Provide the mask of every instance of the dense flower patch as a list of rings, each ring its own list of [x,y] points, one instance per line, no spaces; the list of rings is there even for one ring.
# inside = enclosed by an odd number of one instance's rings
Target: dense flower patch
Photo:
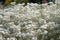
[[[0,32],[6,36],[3,37],[7,39],[7,36],[9,37],[8,38],[13,37],[14,37],[18,40],[60,40],[60,9],[57,9],[57,5],[52,3],[49,4],[51,5],[44,4],[40,5],[35,3],[36,4],[31,3],[30,5],[28,2],[28,5],[24,7],[23,5],[25,4],[19,4],[10,6],[6,6],[8,7],[3,9],[5,10],[0,10],[0,25],[1,27],[0,28],[2,28],[1,31],[3,29],[3,32]],[[5,30],[7,30],[9,31],[6,31],[6,34],[4,31]],[[5,35],[7,34],[9,35]]]

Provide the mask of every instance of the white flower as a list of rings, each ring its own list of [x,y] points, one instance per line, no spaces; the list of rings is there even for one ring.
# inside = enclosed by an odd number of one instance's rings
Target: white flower
[[[48,32],[49,31],[44,30],[43,34],[47,34]]]
[[[43,25],[39,28],[46,29],[47,29],[48,25],[46,24],[44,25]]]
[[[4,18],[2,17],[4,16],[0,15],[0,19]]]

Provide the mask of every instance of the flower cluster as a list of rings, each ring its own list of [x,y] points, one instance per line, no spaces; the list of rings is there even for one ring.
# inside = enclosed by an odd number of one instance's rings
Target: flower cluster
[[[51,39],[56,40],[60,40],[60,28],[59,30],[60,26],[59,28],[60,22],[60,10],[59,12],[60,9],[57,9],[57,5],[52,3],[51,2],[49,6],[47,3],[45,4],[40,5],[35,3],[36,4],[30,3],[29,2],[27,6],[22,6],[25,4],[19,4],[10,6],[6,6],[8,7],[3,9],[5,10],[1,10],[0,8],[0,29],[1,27],[0,32],[1,33],[4,35],[4,39],[8,39],[7,40],[12,38],[10,37],[15,38],[18,40],[53,40]],[[6,33],[5,31],[6,29]],[[4,31],[1,31],[2,30]],[[7,32],[7,30],[8,30],[8,31]],[[7,36],[7,34],[8,34],[8,35]]]

